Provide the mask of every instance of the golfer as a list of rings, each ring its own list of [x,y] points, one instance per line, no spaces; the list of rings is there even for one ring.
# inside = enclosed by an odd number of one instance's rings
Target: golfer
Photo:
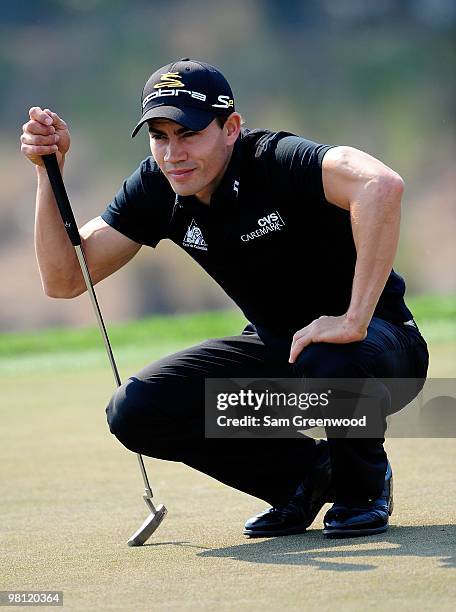
[[[160,68],[147,80],[141,95],[141,117],[132,136],[145,124],[149,131],[151,153],[124,183],[102,214],[79,229],[93,282],[101,281],[129,262],[143,246],[155,247],[164,238],[172,241],[198,262],[242,310],[249,324],[235,336],[211,339],[156,361],[128,379],[114,394],[106,410],[110,430],[128,449],[152,457],[182,462],[232,487],[266,501],[272,507],[248,520],[243,533],[249,536],[276,536],[306,531],[326,502],[334,502],[324,517],[324,534],[329,537],[361,536],[386,531],[392,508],[392,471],[383,446],[385,438],[271,439],[205,439],[204,420],[205,378],[413,378],[425,381],[428,363],[427,346],[404,300],[405,282],[392,268],[398,241],[403,182],[398,174],[373,157],[352,147],[321,145],[290,133],[244,128],[229,84],[218,69],[206,63],[185,58]],[[52,110],[32,107],[21,137],[23,154],[35,164],[38,177],[35,240],[38,263],[45,294],[59,299],[79,296],[86,288],[77,259],[60,218],[41,156],[55,152],[62,170],[71,144],[67,124]],[[405,405],[404,399],[385,392],[386,412],[395,412]]]

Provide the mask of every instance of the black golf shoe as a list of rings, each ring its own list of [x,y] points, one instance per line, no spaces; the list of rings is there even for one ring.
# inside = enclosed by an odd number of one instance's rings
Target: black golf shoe
[[[304,532],[311,525],[324,503],[334,500],[331,487],[331,472],[328,448],[326,441],[322,441],[315,462],[306,478],[298,487],[294,495],[287,503],[275,506],[249,519],[245,524],[243,533],[250,537],[271,537],[295,534]]]
[[[328,511],[324,518],[324,535],[330,538],[357,537],[382,533],[388,529],[389,517],[392,513],[393,509],[393,479],[391,466],[388,461],[384,488],[379,498],[370,501],[364,504],[349,504],[336,502]]]

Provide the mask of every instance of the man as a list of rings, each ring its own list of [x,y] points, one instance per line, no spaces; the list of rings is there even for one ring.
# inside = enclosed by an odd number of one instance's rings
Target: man
[[[127,180],[103,214],[79,229],[93,282],[102,280],[129,262],[144,244],[153,247],[168,237],[196,260],[241,308],[250,324],[238,336],[209,340],[152,363],[119,387],[106,409],[110,429],[127,448],[146,455],[184,463],[242,491],[266,500],[272,507],[246,522],[244,533],[252,537],[305,532],[327,500],[335,502],[324,518],[324,533],[329,537],[369,535],[386,531],[392,507],[392,475],[381,438],[371,439],[211,439],[204,436],[204,382],[206,378],[264,377],[299,378],[426,378],[428,357],[426,345],[404,301],[405,281],[391,270],[398,240],[403,181],[396,173],[371,156],[348,146],[323,146],[288,133],[242,129],[230,85],[215,67],[185,58],[157,70],[145,84],[142,94],[142,116],[132,135],[148,124],[151,154]],[[47,296],[66,298],[78,296],[85,288],[80,269],[56,208],[41,156],[55,151],[62,169],[70,142],[67,126],[54,112],[34,106],[21,136],[23,153],[36,165],[38,180],[35,243],[42,283]],[[385,397],[390,413],[402,407],[395,398]]]

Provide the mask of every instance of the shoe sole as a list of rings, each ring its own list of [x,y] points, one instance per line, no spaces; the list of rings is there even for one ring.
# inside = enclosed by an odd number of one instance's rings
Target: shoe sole
[[[275,537],[289,535],[305,533],[307,530],[308,526],[304,526],[300,527],[290,528],[286,530],[270,532],[272,531],[254,531],[244,530],[242,534],[249,536],[250,538],[261,537]]]
[[[323,533],[328,539],[335,538],[342,538],[359,537],[373,535],[383,533],[387,531],[389,524],[381,527],[368,529],[348,530],[343,529],[337,530],[332,530],[324,529]]]

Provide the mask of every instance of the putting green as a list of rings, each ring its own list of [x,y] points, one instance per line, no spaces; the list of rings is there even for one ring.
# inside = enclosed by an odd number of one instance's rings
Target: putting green
[[[170,513],[146,546],[130,549],[125,543],[147,515],[136,458],[119,444],[106,427],[104,407],[115,385],[102,351],[75,354],[25,356],[3,364],[0,447],[1,498],[2,506],[1,533],[2,566],[0,590],[63,590],[66,610],[255,610],[350,609],[453,610],[456,593],[454,510],[456,506],[454,486],[455,442],[451,439],[395,439],[386,441],[395,476],[395,508],[389,533],[357,540],[325,540],[321,534],[322,512],[306,534],[273,539],[247,540],[242,534],[243,520],[265,507],[264,503],[227,487],[180,464],[146,460],[157,502],[166,504]],[[455,346],[444,338],[431,347],[431,375],[448,377]],[[122,376],[137,370],[146,361],[145,354],[123,350],[117,355]],[[158,348],[158,353],[176,349],[172,344]]]

